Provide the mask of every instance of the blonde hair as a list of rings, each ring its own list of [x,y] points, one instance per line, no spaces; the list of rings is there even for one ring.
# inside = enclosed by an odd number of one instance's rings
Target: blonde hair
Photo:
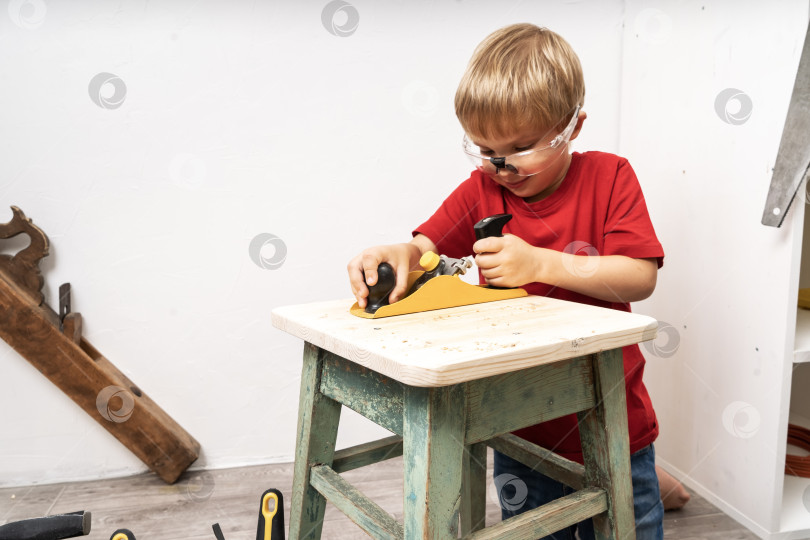
[[[507,26],[492,33],[477,47],[462,78],[455,96],[455,110],[463,128],[468,134],[483,137],[508,135],[528,126],[550,129],[570,117],[575,107],[584,105],[585,85],[580,61],[571,47],[562,37],[550,30],[526,23]]]

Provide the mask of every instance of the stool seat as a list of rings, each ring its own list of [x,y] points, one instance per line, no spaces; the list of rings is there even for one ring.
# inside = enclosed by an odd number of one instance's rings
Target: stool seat
[[[658,323],[650,317],[548,298],[528,297],[380,319],[362,319],[349,314],[351,299],[277,308],[272,313],[274,326],[305,340],[289,538],[320,538],[325,504],[327,499],[374,538],[458,538],[538,538],[591,517],[601,538],[635,538],[624,381],[621,347],[654,338]],[[486,456],[487,445],[576,489],[572,494],[489,527],[484,528]],[[400,523],[343,479],[339,473],[400,455],[404,455],[404,523]],[[510,434],[515,430],[573,413],[578,415],[585,465],[580,465]],[[335,452],[341,406],[347,406],[396,435]]]

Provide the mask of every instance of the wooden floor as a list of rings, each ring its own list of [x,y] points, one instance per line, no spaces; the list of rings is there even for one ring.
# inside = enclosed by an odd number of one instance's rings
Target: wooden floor
[[[110,480],[0,489],[0,524],[21,519],[81,510],[92,512],[92,529],[88,539],[107,540],[117,528],[129,528],[138,540],[215,539],[211,525],[219,523],[226,540],[255,539],[260,496],[266,489],[277,488],[287,497],[291,493],[292,464],[275,465],[195,472],[184,475],[175,485],[169,486],[152,474]],[[693,492],[692,499],[683,510],[666,512],[664,527],[667,540],[681,539],[752,540],[758,538]],[[402,457],[343,474],[344,477],[398,519],[402,521]],[[338,540],[366,538],[365,534],[332,506],[328,504],[322,538]],[[500,521],[497,500],[492,482],[492,458],[490,450],[488,492],[487,525]],[[289,501],[285,501],[285,524],[289,524]]]

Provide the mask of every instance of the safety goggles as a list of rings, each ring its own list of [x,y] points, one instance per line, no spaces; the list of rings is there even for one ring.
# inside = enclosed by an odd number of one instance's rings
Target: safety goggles
[[[529,176],[537,174],[548,168],[565,149],[576,126],[580,107],[577,105],[566,127],[548,143],[537,142],[539,146],[507,156],[495,157],[492,150],[483,150],[465,134],[463,141],[463,150],[477,169],[488,174],[497,175],[502,170],[522,176]]]

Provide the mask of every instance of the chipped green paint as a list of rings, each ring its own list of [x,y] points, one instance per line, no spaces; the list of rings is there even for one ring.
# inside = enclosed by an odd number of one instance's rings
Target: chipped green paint
[[[549,477],[577,490],[581,489],[585,484],[584,478],[585,472],[584,466],[576,462],[567,459],[548,450],[512,434],[505,434],[487,441],[488,446],[504,454]]]
[[[597,403],[591,410],[578,413],[580,437],[582,443],[586,485],[604,489],[608,496],[608,507],[606,512],[593,518],[596,540],[616,539],[635,540],[635,526],[630,465],[630,458],[623,362],[621,349],[596,354],[593,361],[594,381]]]
[[[523,427],[536,424],[591,407],[594,403],[593,378],[590,357],[585,356],[551,364],[542,365],[510,373],[467,382],[468,405],[467,424],[465,439],[467,443],[480,442]]]
[[[399,435],[390,437],[340,450],[335,453],[332,469],[336,472],[341,473],[389,459],[401,456],[403,452],[402,438]]]
[[[341,408],[340,404],[325,396],[318,391],[320,383],[324,357],[324,351],[313,345],[305,343],[299,403],[298,434],[295,457],[289,534],[291,539],[320,539],[325,506],[325,499],[309,482],[311,467],[317,464],[332,464]]]
[[[404,446],[405,482],[404,526],[405,538],[421,539],[456,538],[458,533],[463,458],[465,445],[463,416],[466,409],[465,384],[444,387],[428,388],[406,386],[403,442]]]
[[[374,539],[400,540],[404,538],[403,526],[395,520],[379,506],[342,478],[328,466],[324,465],[313,468],[311,475],[311,482],[316,489],[342,512]]]
[[[406,385],[307,343],[304,355],[290,529],[290,539],[320,538],[326,497],[374,538],[456,539],[460,531],[464,538],[537,538],[594,515],[598,539],[633,539],[634,529],[621,349],[445,387],[415,387]],[[486,497],[486,443],[532,466],[542,461],[545,473],[580,490],[573,494],[511,519],[484,529]],[[337,474],[402,454],[404,459],[404,524],[399,524]],[[506,433],[516,429],[574,412],[578,414],[586,463],[586,468]],[[342,403],[398,435],[338,451],[334,448]]]
[[[462,537],[485,527],[486,501],[486,482],[487,448],[485,443],[478,443],[466,446],[463,460],[462,493],[460,515],[461,519],[460,524]]]
[[[533,539],[546,536],[588,518],[605,512],[607,505],[605,491],[597,488],[586,488],[509,519],[465,537],[470,540],[521,539]]]
[[[375,423],[396,434],[402,435],[404,384],[328,352],[325,357],[323,376],[320,383],[320,391],[335,400],[352,409]]]

